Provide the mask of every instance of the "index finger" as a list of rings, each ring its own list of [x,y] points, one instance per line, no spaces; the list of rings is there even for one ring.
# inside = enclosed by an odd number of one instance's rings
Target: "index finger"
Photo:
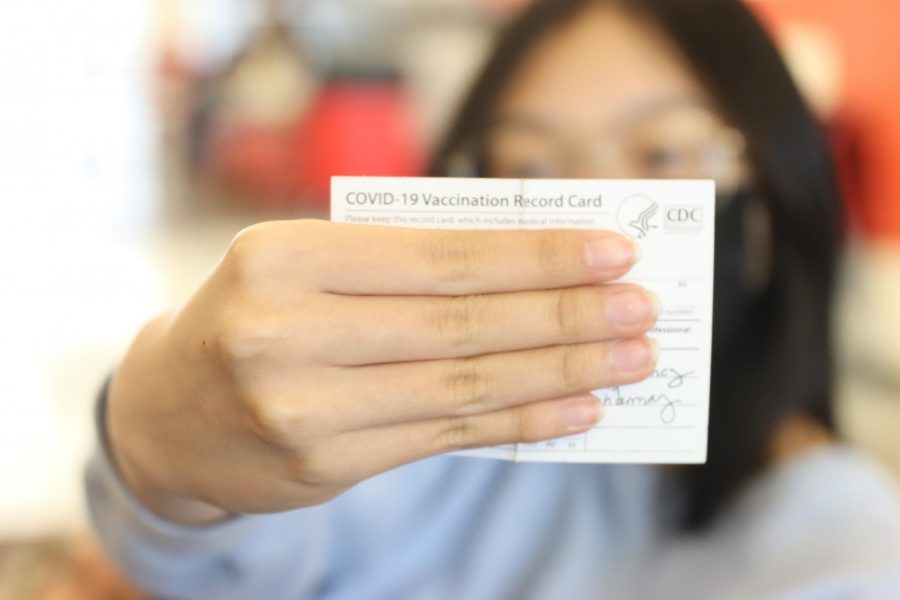
[[[607,230],[548,229],[542,230],[441,230],[333,223],[334,229],[326,244],[309,271],[313,284],[321,291],[359,295],[458,295],[560,288],[606,282],[623,276],[634,264],[639,256],[639,247],[629,238]]]

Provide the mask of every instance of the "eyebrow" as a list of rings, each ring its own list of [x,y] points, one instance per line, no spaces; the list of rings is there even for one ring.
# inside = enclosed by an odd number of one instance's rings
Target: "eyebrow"
[[[630,108],[615,119],[617,126],[625,126],[636,121],[679,107],[694,107],[715,112],[714,108],[708,100],[696,95],[681,95],[656,99]],[[489,123],[489,127],[508,125],[519,127],[541,133],[551,133],[556,130],[550,123],[533,115],[512,113],[496,115]]]
[[[656,100],[640,105],[624,113],[616,122],[626,123],[652,116],[676,108],[680,108],[684,107],[701,109],[713,111],[711,103],[698,95],[682,95],[680,96],[672,96]]]

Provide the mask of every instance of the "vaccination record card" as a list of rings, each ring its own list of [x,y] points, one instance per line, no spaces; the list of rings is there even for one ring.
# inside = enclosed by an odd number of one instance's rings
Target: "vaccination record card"
[[[715,201],[715,182],[704,180],[539,180],[535,179],[334,177],[332,181],[331,220],[338,222],[439,229],[537,229],[576,228],[613,230],[638,240],[643,257],[621,282],[635,283],[658,293],[662,307],[657,324],[648,334],[660,342],[661,352],[656,371],[643,382],[591,391],[605,407],[605,418],[587,432],[548,441],[457,451],[462,455],[535,462],[632,463],[702,463],[706,461],[711,350]]]

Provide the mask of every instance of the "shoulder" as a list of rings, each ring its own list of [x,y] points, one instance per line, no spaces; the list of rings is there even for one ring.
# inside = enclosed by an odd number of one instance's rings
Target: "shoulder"
[[[659,577],[654,578],[653,593],[643,594],[649,598],[787,598],[830,597],[835,590],[862,589],[862,584],[897,585],[889,579],[900,573],[900,489],[894,476],[874,460],[856,450],[836,445],[800,453],[771,467],[752,479],[707,531],[689,536],[678,536],[658,549],[653,561]],[[820,595],[806,596],[804,590],[813,590]]]
[[[720,534],[741,549],[742,558],[748,561],[754,574],[775,594],[794,590],[798,598],[827,596],[841,589],[849,595],[866,590],[900,587],[900,489],[896,476],[866,454],[845,446],[832,446],[800,454],[772,468],[750,485],[721,524]],[[814,590],[822,595],[807,596],[799,590]]]
[[[804,554],[827,553],[842,560],[850,560],[855,553],[869,554],[875,560],[878,549],[895,553],[900,560],[900,487],[895,476],[873,459],[861,452],[845,446],[834,445],[805,452],[782,462],[766,471],[750,484],[725,517],[722,527],[723,534],[742,532],[747,543],[760,550],[775,548],[785,549],[801,545],[806,548]],[[829,542],[824,549],[817,546],[818,541]]]

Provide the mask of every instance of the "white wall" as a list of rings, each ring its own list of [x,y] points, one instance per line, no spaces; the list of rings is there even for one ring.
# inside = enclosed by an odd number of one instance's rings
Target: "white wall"
[[[157,206],[153,161],[153,121],[147,92],[150,42],[150,0],[2,0],[0,8],[0,332],[0,537],[38,533],[73,526],[80,513],[79,471],[90,442],[89,409],[94,390],[137,326],[159,304],[160,286],[138,244]]]
[[[153,44],[163,0],[0,0],[0,540],[72,530],[84,526],[80,478],[82,466],[93,444],[91,410],[97,388],[124,351],[139,326],[159,310],[181,300],[197,284],[241,223],[193,223],[181,228],[161,222],[155,120],[152,98]],[[257,3],[246,0],[166,0],[184,23],[181,36],[187,60],[195,69],[212,69],[228,61],[260,18]],[[416,98],[432,112],[423,117],[433,125],[442,120],[463,81],[485,48],[483,36],[452,32],[443,38],[416,38],[401,52],[418,58],[405,66],[412,72]],[[451,65],[442,62],[449,46],[463,45],[465,61],[457,50]],[[313,20],[309,27],[327,29],[326,24]]]

